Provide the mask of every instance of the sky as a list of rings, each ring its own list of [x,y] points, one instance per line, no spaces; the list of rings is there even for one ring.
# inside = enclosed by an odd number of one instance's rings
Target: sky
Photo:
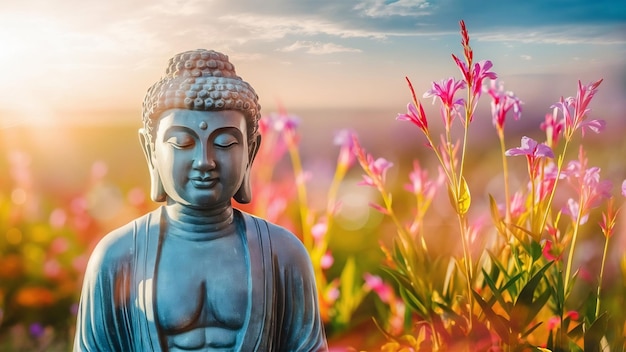
[[[527,104],[536,101],[540,109],[546,109],[561,96],[574,95],[578,79],[587,83],[604,77],[599,104],[607,115],[622,117],[626,108],[626,0],[536,0],[514,1],[488,0],[266,0],[114,0],[100,1],[78,0],[23,0],[0,2],[0,116],[0,126],[18,123],[49,123],[78,121],[75,112],[96,111],[135,111],[140,109],[146,89],[160,78],[170,57],[179,52],[199,48],[213,49],[228,54],[240,76],[251,84],[259,95],[264,114],[275,111],[280,105],[294,112],[307,109],[384,110],[403,112],[410,97],[404,78],[408,75],[419,94],[429,89],[432,81],[460,75],[449,54],[461,55],[459,20],[466,21],[476,59],[492,61],[501,81]],[[111,122],[126,122],[127,114],[109,114]],[[79,122],[88,122],[88,115],[82,114]]]

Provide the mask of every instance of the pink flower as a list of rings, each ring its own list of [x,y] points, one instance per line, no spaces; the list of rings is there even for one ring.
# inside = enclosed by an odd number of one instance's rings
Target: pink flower
[[[328,230],[328,226],[326,222],[320,222],[316,224],[311,228],[311,232],[313,237],[316,241],[322,240],[326,234]]]
[[[357,133],[350,129],[342,129],[335,134],[334,140],[334,144],[339,146],[340,150],[338,158],[338,165],[349,167],[353,164],[355,159],[353,151],[354,145],[354,137]]]
[[[384,303],[390,303],[394,297],[393,290],[390,286],[385,283],[384,282],[381,277],[367,273],[364,274],[365,286],[375,292]]]
[[[402,121],[408,121],[413,123],[425,133],[429,132],[428,131],[428,124],[423,108],[421,104],[419,106],[419,111],[413,103],[407,103],[407,114],[398,114],[396,119]]]
[[[358,184],[368,186],[377,187],[385,183],[386,174],[387,170],[393,166],[393,163],[390,162],[382,157],[375,160],[370,156],[372,155],[367,155],[367,167],[370,171],[372,175],[363,175],[363,181]]]
[[[509,149],[505,153],[506,156],[514,156],[525,155],[527,159],[528,168],[531,181],[536,179],[539,170],[539,165],[538,161],[543,157],[554,158],[554,155],[550,147],[544,144],[540,144],[531,138],[526,136],[523,136],[521,142],[521,147]]]
[[[570,138],[577,129],[582,128],[582,133],[584,137],[585,128],[597,133],[601,131],[606,125],[605,121],[601,120],[595,120],[587,121],[587,115],[590,110],[589,105],[603,79],[600,80],[584,85],[578,80],[578,88],[576,97],[561,98],[560,101],[552,106],[562,112],[565,122],[565,134]]]
[[[386,174],[387,170],[393,166],[393,163],[381,157],[381,158],[374,159],[371,155],[366,153],[365,151],[360,145],[356,136],[353,136],[354,148],[353,152],[354,152],[361,166],[366,173],[363,177],[363,181],[358,184],[363,185],[370,186],[382,189],[385,182]]]
[[[567,202],[566,206],[563,207],[562,212],[564,215],[568,215],[569,216],[575,221],[577,220],[580,209],[579,203],[574,200],[575,199],[569,198]],[[581,225],[586,223],[588,219],[588,214],[584,212],[582,212],[578,224]]]
[[[548,330],[551,331],[555,329],[560,326],[560,317],[556,316],[552,316],[547,320],[547,324],[546,325]]]
[[[541,123],[540,128],[546,132],[547,142],[548,140],[548,145],[553,146],[557,144],[559,137],[562,132],[564,128],[564,121],[557,118],[557,111],[556,107],[551,114],[549,113],[545,115],[544,122]]]
[[[531,138],[526,136],[523,136],[521,142],[521,146],[518,148],[513,148],[506,151],[505,154],[508,156],[514,156],[525,155],[533,158],[542,157],[555,158],[551,148],[544,144],[540,144]]]
[[[413,165],[413,171],[411,171],[409,175],[410,183],[406,184],[404,188],[408,191],[414,194],[424,194],[430,192],[430,183],[428,176],[428,171],[422,169],[418,160],[414,160]]]
[[[566,207],[563,212],[573,217],[573,220],[577,218],[579,211],[581,214],[581,224],[586,223],[588,211],[597,207],[605,200],[611,198],[612,182],[609,180],[601,180],[600,175],[601,169],[598,167],[593,167],[587,168],[587,159],[581,146],[579,152],[579,156],[578,160],[570,161],[567,167],[563,172],[563,176],[567,178],[570,184],[578,195],[579,203],[572,200],[568,201],[567,209]]]
[[[558,250],[553,249],[553,242],[550,240],[546,240],[543,248],[542,251],[543,256],[549,261],[560,260],[561,258],[562,253],[559,253]]]
[[[504,86],[493,79],[487,92],[492,97],[491,105],[492,121],[495,128],[503,129],[504,127],[506,116],[509,111],[513,110],[513,116],[515,120],[520,120],[522,108],[521,110],[522,101],[513,94],[513,92],[508,91],[504,91]]]
[[[320,266],[323,270],[329,269],[333,264],[334,263],[334,259],[330,251],[327,251],[322,257],[321,259]]]
[[[457,81],[452,77],[447,78],[449,79],[444,79],[439,82],[432,82],[432,89],[428,90],[423,96],[425,98],[433,97],[433,104],[437,97],[444,106],[451,109],[456,105],[463,105],[463,99],[461,98],[454,101],[454,96],[459,89],[465,88],[466,84],[464,81]]]
[[[398,114],[397,120],[404,120],[409,121],[413,123],[421,129],[424,133],[428,134],[428,122],[422,106],[416,95],[412,84],[409,78],[405,77],[412,95],[413,103],[408,103],[407,108],[408,114]]]
[[[622,196],[626,197],[626,181],[625,179],[622,183],[621,190],[621,192]]]

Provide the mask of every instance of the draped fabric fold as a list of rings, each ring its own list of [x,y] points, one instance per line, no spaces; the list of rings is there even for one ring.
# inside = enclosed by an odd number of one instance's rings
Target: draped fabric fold
[[[157,320],[157,308],[154,303],[158,290],[157,268],[162,240],[164,224],[162,214],[164,209],[160,208],[106,235],[94,250],[86,270],[78,315],[74,351],[165,351]],[[248,214],[235,211],[245,222],[249,272],[248,318],[241,332],[240,351],[327,351],[323,325],[319,313],[314,276],[308,254],[298,239],[285,229]]]

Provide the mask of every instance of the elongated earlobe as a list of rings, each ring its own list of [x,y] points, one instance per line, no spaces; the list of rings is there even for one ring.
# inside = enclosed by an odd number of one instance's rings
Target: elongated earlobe
[[[150,170],[151,182],[151,193],[150,191],[151,199],[155,202],[164,202],[166,199],[166,194],[158,172],[155,168]]]
[[[233,197],[238,203],[242,204],[246,204],[251,202],[252,195],[250,181],[250,166],[248,166],[243,178],[242,184],[241,185]]]
[[[157,169],[153,163],[152,156],[153,151],[150,142],[149,137],[144,129],[140,129],[139,134],[140,142],[148,165],[150,176],[151,182],[151,186],[150,195],[152,200],[156,202],[162,202],[166,200],[166,194],[161,180],[160,175]]]
[[[246,204],[251,202],[252,198],[252,194],[250,180],[250,172],[252,165],[261,143],[261,136],[259,135],[256,140],[253,144],[249,146],[249,161],[241,184],[239,188],[233,197],[238,203],[242,204]]]

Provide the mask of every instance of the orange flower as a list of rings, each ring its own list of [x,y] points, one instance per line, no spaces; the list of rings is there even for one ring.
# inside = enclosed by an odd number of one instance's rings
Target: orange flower
[[[7,279],[16,278],[22,275],[23,269],[23,265],[21,257],[18,255],[12,254],[0,259],[0,278]]]
[[[32,287],[26,287],[19,290],[16,297],[16,302],[20,305],[26,307],[38,308],[48,306],[53,304],[55,300],[53,293],[49,289],[42,287],[38,287],[34,286]]]

